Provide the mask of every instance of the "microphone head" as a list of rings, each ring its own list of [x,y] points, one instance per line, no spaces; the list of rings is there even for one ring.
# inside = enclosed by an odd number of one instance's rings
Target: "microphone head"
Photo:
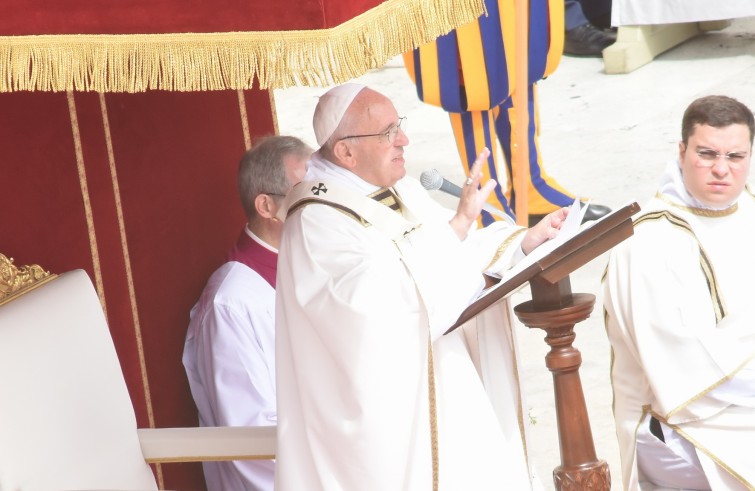
[[[443,178],[440,173],[437,169],[429,169],[422,172],[420,177],[420,181],[423,187],[427,190],[439,190],[443,182]]]

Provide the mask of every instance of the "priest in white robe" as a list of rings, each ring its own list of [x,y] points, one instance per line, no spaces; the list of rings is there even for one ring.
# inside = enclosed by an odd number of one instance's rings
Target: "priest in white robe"
[[[229,251],[226,262],[211,275],[196,304],[191,310],[182,359],[193,398],[197,407],[200,426],[276,426],[275,361],[275,298],[277,250],[282,232],[282,224],[276,217],[278,207],[286,193],[303,178],[311,149],[299,139],[289,136],[271,136],[260,140],[241,158],[237,180],[239,193],[247,220],[234,247]],[[275,462],[270,460],[203,461],[203,467],[207,491],[274,491]]]
[[[684,113],[678,159],[668,165],[655,198],[645,205],[634,223],[634,235],[612,250],[603,284],[606,327],[613,351],[612,376],[615,416],[621,455],[624,490],[672,489],[755,490],[755,299],[751,283],[755,277],[754,247],[755,201],[747,186],[755,126],[751,110],[736,100],[722,96],[707,96],[694,101]]]
[[[492,180],[480,185],[480,167],[489,154],[484,151],[472,169],[455,212],[439,206],[416,180],[406,176],[402,149],[409,143],[396,110],[388,98],[359,84],[344,84],[328,91],[319,101],[313,120],[320,150],[310,159],[308,174],[287,199],[284,230],[279,256],[276,337],[278,416],[277,490],[384,491],[532,489],[532,473],[525,454],[521,398],[515,372],[515,354],[508,309],[505,304],[475,325],[443,335],[484,287],[483,271],[501,271],[556,233],[566,215],[566,210],[556,211],[530,230],[500,222],[480,230],[473,230],[484,200],[496,184]],[[492,403],[482,379],[500,377],[496,402]]]

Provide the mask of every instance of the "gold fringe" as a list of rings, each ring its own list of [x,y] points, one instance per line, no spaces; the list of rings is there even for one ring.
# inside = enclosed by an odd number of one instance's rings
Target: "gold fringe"
[[[156,34],[0,36],[0,92],[40,91],[142,92],[148,90],[193,91],[250,89],[256,77],[262,90],[298,86],[325,86],[345,82],[383,65],[394,56],[417,47],[477,18],[486,12],[483,0],[387,0],[376,7],[334,28],[318,30]]]

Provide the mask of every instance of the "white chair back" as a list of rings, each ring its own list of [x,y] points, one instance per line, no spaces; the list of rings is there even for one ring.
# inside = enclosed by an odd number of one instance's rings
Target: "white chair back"
[[[142,456],[133,408],[109,330],[97,295],[87,274],[81,269],[62,275],[0,306],[0,491],[57,491],[71,489],[156,490],[157,486],[152,471]]]

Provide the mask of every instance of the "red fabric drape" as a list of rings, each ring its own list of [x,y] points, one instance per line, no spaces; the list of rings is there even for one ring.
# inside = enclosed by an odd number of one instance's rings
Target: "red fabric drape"
[[[62,2],[58,0],[21,0],[12,2],[3,2],[0,35],[79,34],[116,34],[203,33],[214,32],[322,29],[336,26],[380,4],[382,0],[351,0],[347,2],[330,0],[297,0],[293,2],[275,2],[256,0],[111,0],[105,3],[100,0],[73,0]]]
[[[77,125],[72,125],[68,96],[64,93],[0,93],[0,146],[3,150],[2,179],[4,190],[0,195],[0,251],[15,259],[17,265],[38,264],[55,273],[83,267],[95,283],[99,275],[108,319],[140,427],[164,427],[197,425],[196,412],[180,360],[189,312],[210,273],[220,264],[245,221],[237,195],[235,182],[237,165],[246,145],[238,93],[233,91],[198,93],[149,92],[140,94],[110,94],[104,96],[105,118],[99,94],[74,94],[73,101]],[[268,92],[245,91],[244,108],[252,136],[274,133]],[[166,489],[201,490],[205,488],[200,464],[162,465]],[[81,191],[81,181],[86,182],[87,193]]]

